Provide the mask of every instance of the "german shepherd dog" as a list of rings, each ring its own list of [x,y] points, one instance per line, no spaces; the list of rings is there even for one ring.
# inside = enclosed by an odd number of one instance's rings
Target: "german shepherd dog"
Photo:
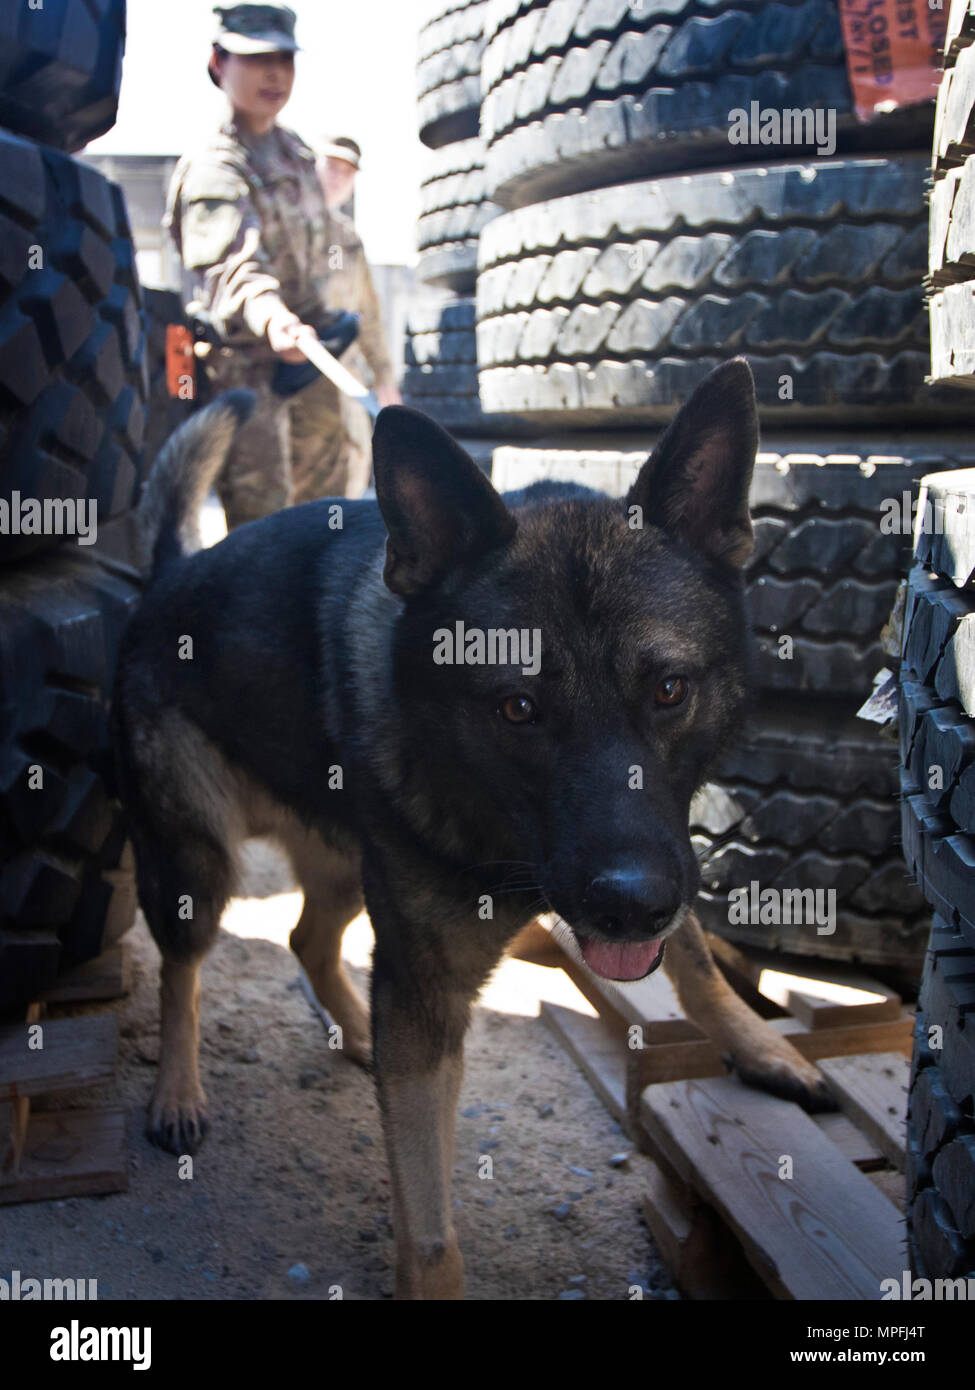
[[[120,792],[129,815],[142,908],[162,954],[160,1071],[148,1114],[148,1137],[170,1153],[195,1152],[208,1127],[198,1068],[199,969],[235,884],[236,850],[247,836],[272,835],[287,849],[304,892],[304,908],[290,941],[323,1007],[341,1029],[345,1053],[375,1073],[392,1181],[397,1297],[460,1297],[463,1264],[452,1221],[450,1178],[463,1046],[473,1000],[514,935],[542,909],[560,915],[592,970],[616,981],[642,978],[665,962],[685,1010],[717,1043],[743,1079],[816,1110],[830,1105],[820,1074],[725,985],[692,910],[700,878],[688,831],[690,797],[740,727],[747,703],[747,633],[741,569],[753,546],[747,499],[758,436],[754,392],[749,366],[738,358],[715,369],[676,416],[623,502],[575,485],[544,483],[501,497],[451,436],[422,414],[397,405],[381,411],[374,431],[375,500],[316,500],[241,527],[211,549],[193,551],[197,511],[253,398],[228,392],[174,435],[158,458],[136,512],[150,580],[123,642],[112,711]],[[365,903],[375,932],[370,1014],[340,964],[341,934]]]

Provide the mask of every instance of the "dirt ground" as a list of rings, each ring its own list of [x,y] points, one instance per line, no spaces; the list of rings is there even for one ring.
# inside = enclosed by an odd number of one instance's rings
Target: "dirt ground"
[[[248,854],[247,899],[233,900],[203,971],[201,1069],[213,1126],[188,1178],[179,1177],[177,1159],[150,1146],[142,1130],[158,1057],[158,955],[141,915],[127,938],[133,967],[132,990],[115,1004],[72,1009],[112,1008],[118,1013],[120,1036],[117,1084],[72,1095],[68,1105],[122,1105],[127,1113],[131,1187],[125,1194],[22,1205],[4,1210],[0,1224],[0,1275],[19,1268],[21,1276],[97,1278],[99,1299],[321,1299],[336,1295],[359,1300],[392,1297],[393,1250],[387,1165],[371,1078],[328,1047],[325,1028],[307,1000],[287,939],[301,904],[285,864],[270,847],[255,841]],[[484,993],[467,1040],[465,1079],[459,1108],[454,1176],[455,1220],[465,1258],[468,1299],[626,1299],[636,1283],[653,1299],[677,1297],[640,1213],[643,1162],[536,1014],[539,998],[582,1002],[562,972],[505,960]],[[352,977],[367,994],[371,929],[363,916],[346,933],[345,952]],[[493,1160],[493,1178],[478,1176],[484,1154]]]

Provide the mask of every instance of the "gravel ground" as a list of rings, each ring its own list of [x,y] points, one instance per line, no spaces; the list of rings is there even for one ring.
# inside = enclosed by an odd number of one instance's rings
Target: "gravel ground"
[[[73,1094],[63,1105],[124,1105],[128,1116],[130,1187],[126,1194],[26,1204],[4,1210],[0,1226],[0,1275],[97,1278],[100,1299],[319,1299],[337,1296],[372,1300],[393,1294],[393,1256],[388,1173],[372,1080],[327,1047],[325,1030],[304,995],[286,938],[301,908],[285,867],[270,848],[254,842],[245,887],[251,897],[230,903],[219,939],[204,967],[201,1060],[213,1127],[189,1177],[179,1176],[177,1159],[150,1146],[142,1131],[158,1055],[158,955],[141,915],[127,938],[134,970],[131,993],[113,1004],[58,1011],[78,1013],[111,1007],[119,1016],[120,1041],[117,1085]],[[468,1299],[626,1299],[636,1283],[653,1299],[678,1297],[639,1211],[644,1163],[535,1013],[541,996],[586,1007],[562,972],[505,960],[482,997],[467,1040],[465,1079],[459,1109],[454,1177],[455,1218],[465,1262]],[[364,916],[345,934],[350,973],[366,992],[371,931]],[[480,1157],[493,1159],[493,1178],[479,1177]],[[609,1162],[622,1151],[632,1155],[621,1167]]]

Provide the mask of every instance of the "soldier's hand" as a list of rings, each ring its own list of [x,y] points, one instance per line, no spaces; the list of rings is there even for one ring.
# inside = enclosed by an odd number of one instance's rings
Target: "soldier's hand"
[[[385,407],[391,405],[402,405],[402,397],[395,383],[391,383],[387,385],[377,385],[375,389],[375,393],[381,407]]]
[[[266,332],[269,344],[273,351],[286,362],[295,363],[304,361],[304,354],[295,345],[298,336],[303,333],[314,333],[314,329],[305,324],[295,314],[281,314],[268,323]]]

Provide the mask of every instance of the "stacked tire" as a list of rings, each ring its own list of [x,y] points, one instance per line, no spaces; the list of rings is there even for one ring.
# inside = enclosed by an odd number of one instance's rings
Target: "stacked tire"
[[[962,0],[952,0],[945,43],[945,69],[938,93],[933,149],[929,260],[931,379],[970,387],[975,384],[975,167],[971,134],[975,94],[975,15]]]
[[[926,175],[934,102],[856,120],[837,0],[630,3],[618,0],[492,0],[484,32],[481,121],[486,195],[503,209],[481,229],[476,304],[480,402],[487,419],[496,411],[536,432],[532,445],[496,451],[495,480],[512,489],[556,475],[622,494],[665,425],[709,370],[735,354],[747,357],[755,379],[763,437],[751,497],[757,545],[747,578],[755,648],[755,700],[743,741],[694,802],[692,832],[703,865],[699,912],[706,926],[730,939],[919,975],[928,928],[924,899],[905,875],[898,840],[896,757],[890,740],[856,715],[886,663],[883,632],[910,555],[910,494],[925,471],[971,466],[975,453],[963,429],[970,407],[948,388],[928,384],[929,342],[923,283],[927,256]],[[755,882],[765,887],[834,891],[835,929],[827,935],[810,926],[729,922],[729,892]],[[814,123],[793,128],[786,147],[755,146],[754,116],[806,108],[836,111],[835,148],[826,157]]]
[[[900,698],[900,770],[904,856],[934,917],[923,973],[916,1028],[908,1114],[908,1230],[911,1264],[915,1276],[927,1278],[975,1278],[975,868],[975,530],[975,470],[924,478],[919,500],[919,526],[905,609]]]
[[[0,245],[0,517],[0,839],[4,848],[0,894],[0,1011],[16,1010],[53,984],[58,969],[93,957],[132,924],[137,900],[120,808],[114,796],[107,722],[107,704],[121,632],[138,596],[138,574],[129,563],[128,525],[140,481],[147,390],[145,323],[125,202],[121,190],[71,154],[115,123],[125,35],[125,0],[47,0],[43,7],[18,6],[4,22],[0,75]]]
[[[484,148],[478,134],[480,103],[480,65],[488,0],[439,0],[435,12],[419,33],[419,137],[429,150],[423,177],[417,237],[419,256],[417,277],[430,291],[414,302],[408,318],[403,395],[406,403],[422,410],[466,442],[478,461],[489,466],[494,435],[506,433],[510,423],[501,412],[486,421],[479,401],[474,298],[480,233],[499,210],[485,194]]]

